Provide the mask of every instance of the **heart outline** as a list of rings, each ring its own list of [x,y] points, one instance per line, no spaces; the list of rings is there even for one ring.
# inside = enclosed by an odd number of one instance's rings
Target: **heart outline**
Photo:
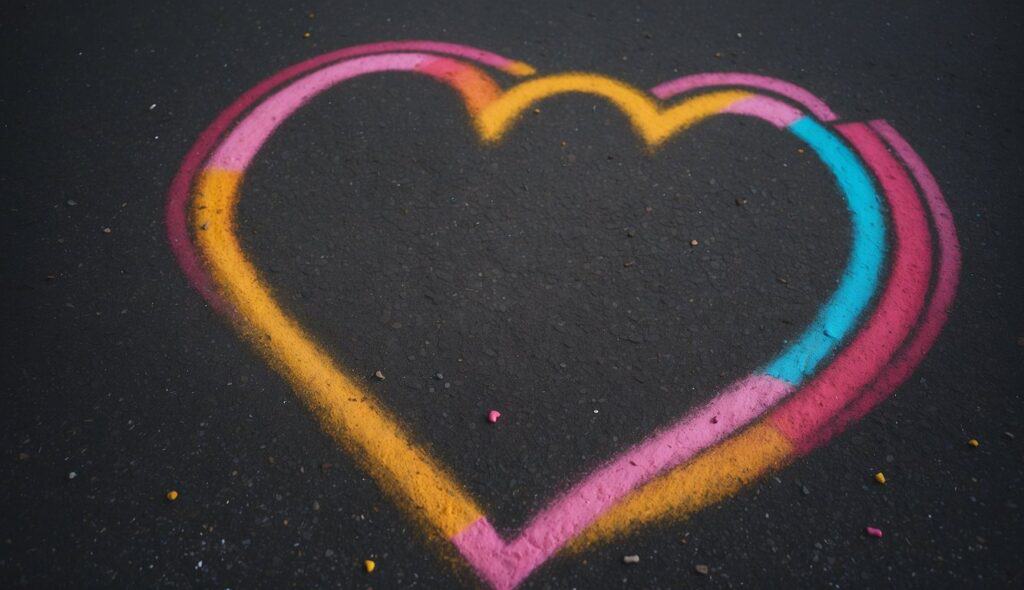
[[[219,135],[227,129],[227,125],[220,123],[223,128],[210,133],[208,138],[205,139],[206,145],[201,145],[204,141],[204,137],[201,138],[196,147],[201,149],[194,149],[187,157],[178,176],[172,186],[171,194],[168,203],[168,228],[171,238],[172,246],[175,246],[175,251],[181,261],[185,258],[181,254],[181,249],[177,247],[183,243],[183,236],[188,239],[187,227],[183,235],[181,225],[177,225],[172,221],[180,210],[178,206],[183,199],[181,196],[184,192],[181,190],[183,182],[190,190],[194,174],[199,170],[199,163],[206,158],[206,153],[209,153],[211,147],[216,141]],[[933,318],[933,320],[930,325],[934,326],[936,323],[940,329],[947,309],[952,298],[952,294],[955,290],[955,283],[959,261],[958,256],[949,256],[950,251],[956,254],[955,234],[950,221],[945,233],[947,239],[944,243],[942,240],[942,233],[940,230],[940,248],[944,249],[944,256],[941,262],[945,264],[945,269],[942,275],[946,285],[952,284],[952,288],[946,288],[945,292],[949,295],[941,301],[932,301],[928,311],[928,317]],[[927,170],[921,162],[916,168],[911,162],[917,154],[912,154],[912,150],[908,151],[909,146],[899,146],[897,140],[892,138],[898,138],[898,134],[893,131],[890,135],[888,142],[898,153],[902,159],[910,165],[912,172],[920,185],[924,187],[925,196],[929,206],[932,210],[933,218],[942,217],[935,213],[935,209],[944,205],[941,198],[941,194],[937,193],[937,184],[934,188],[933,193],[938,195],[938,202],[934,199],[928,199],[929,191],[928,183],[925,177]],[[514,585],[523,579],[539,562],[528,568],[524,568],[519,565],[513,564],[512,567],[503,567],[491,568],[495,571],[487,571],[486,563],[482,569],[480,564],[475,563],[473,558],[467,556],[467,559],[480,571],[484,578],[491,582],[495,587],[509,587]],[[846,131],[847,135],[852,134],[853,138],[848,136],[847,140],[851,142],[859,142],[863,145],[870,143],[872,135],[869,134],[876,131],[878,135],[885,135],[882,125],[876,125],[874,121],[871,126],[863,126],[863,124],[845,124],[848,126],[839,130]],[[906,361],[903,366],[910,365],[914,365],[919,359],[914,360],[915,355],[919,356],[923,356],[923,352],[934,342],[934,336],[937,336],[937,330],[933,328],[928,331],[927,337],[919,337],[915,340],[917,352],[911,351],[913,353],[903,357],[912,359],[907,363]],[[504,62],[490,58],[492,62],[487,65],[501,68],[513,74],[519,73],[519,75],[528,74],[528,66],[518,66],[514,65],[522,62],[513,62],[509,59]],[[884,160],[885,156],[882,152],[885,152],[884,144],[881,152],[878,152],[877,145],[871,144],[869,148],[865,148],[869,153],[873,150],[878,153],[870,153],[869,157],[863,158],[870,164],[876,161]],[[213,185],[232,189],[228,192],[234,193],[238,185],[232,186],[230,179],[223,178],[213,179]],[[483,559],[491,561],[499,561],[510,556],[496,553],[484,553]],[[210,302],[217,306],[216,300],[217,292],[211,289],[204,290],[202,286],[199,286],[200,290],[204,292],[204,294],[213,293],[214,297]],[[398,42],[398,44],[404,43],[409,44],[402,50],[411,49],[417,49],[410,45],[423,42]],[[464,54],[475,52],[484,53],[470,48],[466,48],[460,57],[468,57]],[[446,62],[441,69],[449,68],[449,71],[440,72],[445,75],[452,75],[450,65]],[[760,108],[764,111],[764,103],[758,107],[758,105],[747,105],[747,109],[755,109]],[[779,121],[773,121],[763,113],[759,114],[777,126]],[[183,260],[182,266],[189,274],[189,265]],[[657,95],[658,88],[662,88],[671,83],[666,83],[654,90],[653,94]],[[355,53],[360,49],[358,48],[348,49],[341,52],[347,51]],[[747,433],[757,431],[757,427],[748,429]],[[444,53],[436,48],[427,49],[439,53]],[[402,59],[408,59],[408,54],[395,54],[398,55],[406,55]],[[898,173],[888,169],[887,173],[898,174]],[[248,106],[236,110],[240,113]],[[862,135],[867,134],[868,139],[859,136],[858,134]],[[219,122],[215,122],[211,129],[217,126]],[[942,316],[937,323],[934,318]],[[772,88],[771,90],[778,92],[778,88]],[[920,305],[916,306],[919,308],[923,306],[923,300]],[[235,321],[238,322],[240,318],[234,317]],[[948,209],[946,209],[946,218],[948,218]],[[482,518],[475,522],[484,522]],[[207,182],[201,178],[200,183]],[[236,107],[233,104],[229,111]],[[949,235],[952,235],[952,241],[949,240]],[[449,533],[444,536],[451,538]],[[233,115],[228,122],[233,121]],[[884,363],[882,369],[887,368]],[[544,556],[545,560],[550,554]],[[884,185],[885,179],[881,178]],[[952,248],[947,247],[952,243]],[[778,116],[777,112],[772,116]],[[913,342],[910,348],[914,348]],[[908,148],[900,150],[901,147]],[[173,208],[175,215],[172,215]],[[267,84],[271,88],[274,86]],[[886,193],[887,198],[890,193]],[[912,315],[916,316],[916,311]],[[739,436],[745,436],[745,433]],[[864,153],[860,155],[864,157]],[[904,187],[899,190],[906,189]],[[183,200],[187,200],[187,196]],[[876,393],[876,397],[880,396]],[[884,397],[884,393],[880,397]],[[764,435],[764,432],[759,433]],[[467,552],[463,551],[464,555]],[[203,150],[204,147],[208,149]],[[916,198],[916,191],[914,195]],[[449,531],[442,531],[447,533]],[[919,350],[923,348],[923,351]]]

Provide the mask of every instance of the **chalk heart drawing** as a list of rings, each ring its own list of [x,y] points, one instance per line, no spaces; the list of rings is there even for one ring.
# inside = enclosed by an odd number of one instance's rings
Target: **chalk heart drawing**
[[[166,216],[169,239],[179,263],[193,285],[287,379],[330,434],[431,537],[447,539],[482,580],[499,590],[515,587],[553,555],[603,542],[658,519],[683,517],[720,500],[821,445],[886,399],[911,373],[937,338],[953,300],[959,275],[960,253],[951,214],[930,171],[904,138],[886,121],[844,122],[821,100],[794,84],[765,76],[730,72],[691,75],[665,82],[646,92],[603,75],[578,73],[541,75],[525,63],[466,46],[429,41],[400,41],[357,46],[329,53],[289,67],[246,92],[204,131],[185,159],[170,188]],[[633,447],[625,449],[548,503],[511,539],[500,538],[482,508],[358,379],[345,371],[278,302],[244,252],[234,230],[234,213],[247,168],[276,128],[312,98],[351,79],[382,72],[406,72],[436,80],[458,93],[483,144],[499,143],[525,109],[559,93],[585,93],[614,104],[631,123],[641,141],[652,151],[690,127],[714,116],[752,117],[800,139],[830,170],[851,217],[852,237],[847,265],[836,288],[806,330],[771,361]],[[517,82],[504,88],[487,71]]]

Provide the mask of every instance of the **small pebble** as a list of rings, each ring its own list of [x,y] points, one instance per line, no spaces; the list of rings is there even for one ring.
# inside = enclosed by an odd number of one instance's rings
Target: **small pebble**
[[[640,559],[639,555],[627,555],[623,557],[623,563],[630,564],[634,564],[639,563]]]
[[[1003,433],[1004,437],[1008,439],[1009,440],[1015,440],[1015,435],[1011,432],[1007,431]]]
[[[885,475],[881,472],[879,472],[874,475],[874,480],[878,483],[883,485],[886,484],[886,480]]]
[[[364,567],[367,573],[371,573],[375,570],[376,566],[375,562],[372,560],[365,560],[364,563]]]
[[[967,443],[969,446],[977,448],[980,444],[978,440],[973,438],[969,440],[968,439]]]
[[[691,239],[689,243],[690,243],[691,247],[695,247],[699,245],[699,241],[695,239]]]
[[[495,410],[491,410],[488,414],[487,418],[490,423],[496,423],[500,417],[501,413]]]
[[[168,501],[172,501],[172,502],[177,500],[179,496],[179,493],[175,490],[171,490],[166,493],[166,498]]]
[[[311,33],[309,32],[304,32],[302,37],[307,39],[311,37]]]
[[[109,227],[105,227],[102,231],[106,234],[110,234],[112,231],[113,230]]]
[[[704,564],[695,565],[694,569],[696,573],[701,575],[705,575],[705,576],[709,574],[709,567]]]
[[[869,526],[865,529],[867,534],[873,537],[879,538],[883,538],[883,533],[879,528]]]
[[[385,377],[381,370],[377,370],[376,372],[375,370],[374,376],[376,379],[381,381],[385,380]]]
[[[443,373],[439,372],[437,372],[434,376],[435,379],[439,381],[441,381],[445,378],[444,377]]]
[[[72,480],[76,478],[78,474],[74,471],[70,471],[72,472],[69,472],[67,478],[70,480]]]
[[[69,199],[68,201],[67,199],[67,205],[73,207],[77,205],[77,202],[74,200]]]

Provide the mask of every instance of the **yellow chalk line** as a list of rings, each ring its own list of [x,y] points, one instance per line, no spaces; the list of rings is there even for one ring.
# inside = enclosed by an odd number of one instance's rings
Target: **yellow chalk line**
[[[488,105],[478,114],[476,121],[481,137],[487,142],[499,141],[514,121],[533,104],[549,97],[566,93],[584,93],[606,98],[628,116],[636,131],[651,148],[657,147],[672,136],[703,119],[721,112],[735,102],[752,96],[750,92],[731,90],[714,92],[693,97],[664,110],[648,95],[625,83],[603,76],[593,74],[569,73],[529,80],[514,86]]]
[[[377,403],[376,399],[346,374],[277,303],[243,253],[234,231],[234,214],[241,174],[233,171],[207,170],[201,175],[193,211],[197,238],[216,280],[245,322],[244,332],[286,377],[321,421],[327,431],[367,468],[380,485],[447,538],[479,519],[481,511],[441,466],[431,459],[425,450],[413,444],[395,419]]]

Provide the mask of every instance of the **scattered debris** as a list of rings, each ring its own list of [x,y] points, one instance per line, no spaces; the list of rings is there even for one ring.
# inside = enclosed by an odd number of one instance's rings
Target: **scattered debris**
[[[381,381],[385,380],[385,377],[381,370],[376,370],[373,376],[377,379]]]
[[[736,198],[734,203],[738,206],[743,206],[747,204],[748,203],[748,199],[744,198]]]
[[[149,110],[151,111],[155,109],[157,105],[158,104],[154,103],[150,105]]]
[[[699,564],[694,566],[694,570],[697,574],[705,576],[709,574],[709,566],[704,564]]]
[[[78,474],[74,471],[72,471],[68,473],[67,478],[70,480],[72,480],[76,478]]]
[[[1011,432],[1007,431],[1003,433],[1004,437],[1008,439],[1009,440],[1015,440],[1015,435]]]
[[[495,410],[490,410],[487,417],[488,421],[492,423],[496,423],[500,417],[501,413]]]
[[[691,247],[695,247],[699,245],[699,241],[695,239],[691,239],[689,243]]]
[[[375,570],[376,566],[375,562],[372,560],[365,560],[364,562],[364,566],[365,570],[367,573],[371,573]]]
[[[877,472],[874,476],[874,480],[878,483],[883,485],[886,484],[886,478],[883,472]]]
[[[541,110],[538,108],[534,108],[533,111],[534,114],[540,114]]]
[[[106,234],[110,234],[112,231],[113,230],[109,227],[105,227],[101,230]]]
[[[879,538],[883,538],[883,533],[881,529],[874,527],[869,526],[865,529],[867,534],[873,537]]]
[[[443,373],[439,372],[437,372],[436,374],[435,372],[434,378],[439,381],[441,381],[445,378],[444,377]]]
[[[311,37],[311,32],[307,32],[309,31],[303,33],[303,38],[307,39]]]
[[[627,237],[632,238],[636,236],[636,232],[634,229],[630,228],[626,230],[626,233]]]
[[[314,500],[312,507],[314,511],[319,511],[321,507],[321,506],[319,502],[320,501]]]
[[[801,492],[806,496],[810,495],[811,491],[806,485],[802,485],[804,486],[801,486]]]
[[[967,441],[967,444],[972,447],[976,448],[980,446],[980,442],[977,439],[973,438]]]
[[[172,502],[177,500],[179,496],[179,493],[175,490],[172,489],[166,493],[166,498],[167,500]]]
[[[67,205],[73,207],[77,205],[77,203],[75,200],[71,199],[70,199],[66,201]]]
[[[623,262],[623,266],[629,268],[627,267],[631,267],[635,265],[635,261],[633,260],[627,260]]]
[[[639,555],[627,555],[623,557],[623,563],[630,564],[634,564],[639,563],[640,559]]]

